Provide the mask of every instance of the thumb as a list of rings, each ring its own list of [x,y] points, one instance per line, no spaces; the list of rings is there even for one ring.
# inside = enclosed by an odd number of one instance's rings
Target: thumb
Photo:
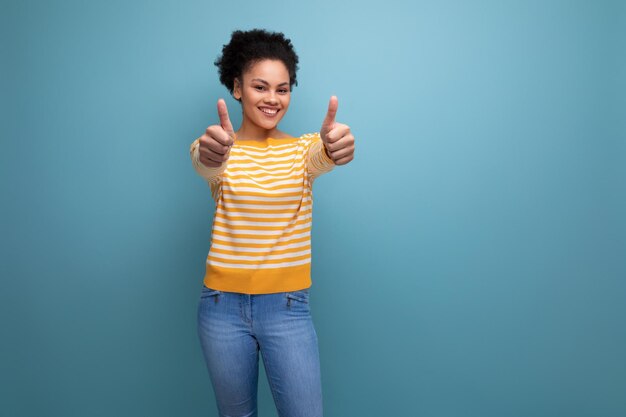
[[[219,99],[217,104],[219,117],[221,126],[226,132],[230,137],[234,137],[234,130],[232,125],[230,121],[227,107],[226,103],[223,99]]]
[[[329,132],[333,127],[335,122],[335,118],[338,106],[338,101],[336,96],[332,96],[329,102],[328,109],[326,116],[323,122],[321,131],[325,133]]]

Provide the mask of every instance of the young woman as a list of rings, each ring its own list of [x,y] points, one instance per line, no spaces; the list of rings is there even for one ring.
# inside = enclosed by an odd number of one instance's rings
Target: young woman
[[[215,64],[219,68],[220,80],[241,105],[243,116],[241,127],[235,132],[230,120],[225,101],[220,99],[217,104],[220,123],[209,127],[190,147],[192,166],[208,182],[216,207],[211,240],[198,310],[198,334],[217,402],[219,416],[256,416],[259,351],[262,358],[279,417],[322,417],[322,394],[318,341],[310,310],[309,298],[311,254],[312,184],[317,177],[351,161],[354,153],[354,137],[347,125],[335,122],[338,103],[335,95],[331,99],[319,132],[293,136],[278,129],[278,125],[287,112],[296,78],[298,58],[290,41],[281,33],[254,29],[249,31],[235,31]]]

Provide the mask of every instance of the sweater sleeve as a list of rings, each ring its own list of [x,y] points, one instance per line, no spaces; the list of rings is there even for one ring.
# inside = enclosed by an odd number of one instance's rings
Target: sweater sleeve
[[[218,181],[226,168],[227,164],[225,163],[217,167],[208,167],[201,163],[199,159],[199,139],[196,139],[190,146],[190,155],[193,166],[198,175],[202,177],[211,184],[212,184]]]
[[[318,177],[325,173],[330,172],[335,167],[335,163],[329,156],[326,151],[325,146],[318,131],[314,133],[305,135],[310,141],[310,142],[306,156],[306,162],[307,172],[311,183]]]

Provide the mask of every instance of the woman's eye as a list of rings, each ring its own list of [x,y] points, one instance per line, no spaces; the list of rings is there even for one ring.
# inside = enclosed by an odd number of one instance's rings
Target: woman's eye
[[[279,91],[279,92],[283,93],[287,93],[290,91],[287,89],[282,89],[280,90]],[[261,90],[265,88],[262,86],[255,86],[254,88],[258,90]]]

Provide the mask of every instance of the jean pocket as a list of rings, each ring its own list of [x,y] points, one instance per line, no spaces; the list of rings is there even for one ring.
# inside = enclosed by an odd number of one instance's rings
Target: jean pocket
[[[287,297],[287,305],[291,305],[292,300],[300,303],[308,304],[309,302],[309,293],[308,289],[304,289],[302,290],[293,291],[287,292],[285,294],[286,299]]]
[[[207,287],[203,285],[201,293],[201,298],[204,299],[211,297],[215,297],[219,296],[222,292],[221,291],[210,288]]]

